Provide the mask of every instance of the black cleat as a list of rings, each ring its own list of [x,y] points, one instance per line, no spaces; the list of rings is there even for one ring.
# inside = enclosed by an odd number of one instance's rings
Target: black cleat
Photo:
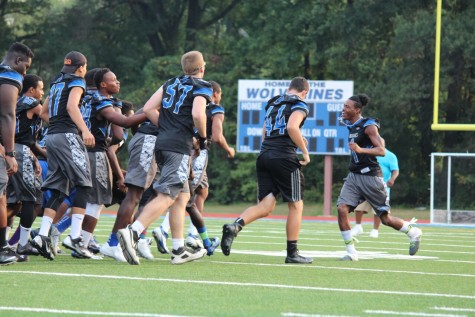
[[[285,259],[285,263],[290,264],[310,264],[313,262],[313,258],[300,256],[298,252],[291,256],[287,256]]]
[[[223,227],[223,233],[221,241],[221,245],[222,253],[227,256],[229,256],[231,250],[231,246],[235,237],[236,237],[242,227],[237,223],[233,223],[231,224],[225,224]]]
[[[46,258],[50,260],[54,260],[54,255],[51,250],[51,241],[49,237],[44,236],[40,235],[38,235],[32,240],[31,241],[31,245],[38,250],[41,255]]]
[[[28,241],[26,245],[22,246],[23,245],[18,244],[16,251],[17,254],[20,255],[26,255],[24,256],[31,255],[36,256],[40,255],[40,254],[37,249],[32,246],[30,241]]]
[[[0,249],[0,265],[7,265],[15,263],[18,259],[16,253],[7,246],[4,246],[4,247]]]

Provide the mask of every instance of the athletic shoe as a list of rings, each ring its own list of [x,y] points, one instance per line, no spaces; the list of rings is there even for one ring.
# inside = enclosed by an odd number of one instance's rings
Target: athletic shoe
[[[180,247],[180,248],[176,250],[172,250],[171,263],[174,264],[181,264],[199,259],[206,255],[207,252],[206,249],[193,250],[189,248],[185,247]]]
[[[104,255],[112,258],[119,262],[127,262],[122,252],[122,250],[119,245],[111,247],[107,242],[103,244],[102,244],[100,248],[100,253]]]
[[[7,265],[12,264],[18,261],[18,257],[17,257],[16,253],[7,246],[4,246],[4,247],[0,249],[0,265]]]
[[[413,237],[410,238],[409,255],[413,256],[414,255],[416,254],[419,248],[422,235],[422,231],[418,228],[414,227],[413,228],[414,231],[415,229],[416,233]]]
[[[55,225],[52,225],[51,228],[50,232],[51,244],[51,249],[52,253],[56,256],[59,252],[60,251],[59,246],[60,238],[61,234]]]
[[[140,263],[139,257],[137,255],[137,244],[139,237],[137,233],[132,229],[129,224],[126,228],[118,230],[117,234],[123,254],[128,263],[132,265],[139,265]]]
[[[145,238],[143,239],[139,239],[137,245],[137,252],[140,257],[151,260],[152,259],[154,259],[154,257],[151,251],[151,247],[152,241],[150,238]]]
[[[90,241],[87,248],[88,248],[89,251],[94,254],[98,254],[100,251],[100,245],[96,239],[95,240],[95,236],[93,236],[90,240]]]
[[[313,258],[301,256],[297,251],[294,255],[290,256],[287,256],[285,259],[285,263],[290,264],[288,263],[295,264],[310,264],[313,262]]]
[[[200,237],[192,234],[188,234],[185,240],[185,245],[189,247],[190,248],[195,250],[204,248],[203,243]]]
[[[358,254],[356,253],[348,253],[340,259],[343,261],[358,261]]]
[[[97,260],[101,260],[103,259],[102,255],[96,255],[91,252],[87,249],[86,248],[86,252],[88,252],[87,256],[84,256],[75,251],[73,251],[72,250],[71,255],[73,258],[82,259],[88,259]]]
[[[211,246],[207,247],[207,255],[209,256],[213,255],[215,250],[220,244],[220,239],[217,237],[213,238],[210,238],[211,244]]]
[[[39,235],[40,228],[35,228],[37,229],[32,229],[30,232],[30,238],[33,239],[38,235]]]
[[[351,232],[352,236],[357,236],[363,233],[364,233],[364,231],[362,225],[355,225],[353,229],[351,229]]]
[[[50,260],[54,260],[54,255],[51,250],[51,242],[50,238],[45,236],[39,235],[38,235],[32,240],[31,241],[31,245],[38,250],[41,255],[46,258]]]
[[[372,229],[372,230],[369,235],[370,238],[378,238],[379,236],[379,231],[376,229]]]
[[[40,254],[36,248],[32,247],[32,246],[29,240],[24,246],[23,246],[19,244],[18,245],[16,249],[16,253],[19,255],[31,255],[36,256],[40,255]]]
[[[167,249],[166,241],[168,238],[168,234],[164,231],[163,230],[161,226],[157,228],[155,228],[152,232],[152,234],[156,242],[158,251],[162,254],[168,254],[170,253],[168,247]]]
[[[238,233],[242,227],[237,223],[234,223],[230,224],[225,224],[223,227],[223,233],[221,241],[221,245],[222,253],[227,256],[229,256],[231,250],[231,246],[235,237],[236,237]]]
[[[69,235],[63,240],[62,245],[65,247],[71,250],[71,251],[75,251],[78,255],[86,258],[90,258],[93,256],[92,255],[89,251],[84,245],[82,241],[82,237],[80,235],[78,238],[72,239],[70,235]]]

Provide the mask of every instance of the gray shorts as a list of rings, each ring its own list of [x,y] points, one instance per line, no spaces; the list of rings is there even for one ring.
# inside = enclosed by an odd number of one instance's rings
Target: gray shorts
[[[191,185],[190,191],[193,193],[198,187],[207,188],[208,186],[208,180],[206,170],[208,162],[208,150],[200,150],[200,154],[197,156],[193,156],[191,166],[192,166],[193,176],[194,176]]]
[[[38,196],[38,190],[35,179],[35,167],[33,154],[28,146],[20,144],[15,144],[15,150],[16,154],[15,157],[18,164],[18,169],[16,173],[11,176],[8,182],[7,193],[7,204],[13,204],[24,201],[35,202]]]
[[[70,186],[77,186],[92,187],[89,159],[86,148],[80,136],[73,133],[59,133],[48,135],[46,141],[46,146],[48,158],[48,173],[42,187],[43,190],[50,189],[55,189],[68,195],[70,191]]]
[[[0,196],[4,194],[5,194],[6,189],[8,182],[8,177],[5,158],[2,156],[0,156]]]
[[[352,173],[350,172],[342,188],[336,205],[344,204],[350,206],[352,212],[356,206],[357,206],[365,200],[372,206],[378,216],[379,216],[390,211],[389,198],[387,193],[386,184],[383,179],[383,177],[375,176],[370,176]]]
[[[145,189],[151,186],[152,182],[156,177],[158,180],[157,171],[157,166],[154,153],[156,138],[157,136],[140,133],[136,133],[131,140],[128,145],[129,160],[128,167],[125,179],[125,184],[132,185]]]
[[[159,181],[154,183],[153,187],[156,191],[169,196],[174,200],[180,192],[189,193],[188,177],[190,170],[191,158],[189,155],[167,151],[156,151],[155,154],[159,170],[161,171]]]
[[[112,173],[109,161],[106,152],[88,152],[89,159],[91,168],[91,174],[93,189],[89,193],[89,197],[88,202],[92,204],[110,204],[112,200]]]

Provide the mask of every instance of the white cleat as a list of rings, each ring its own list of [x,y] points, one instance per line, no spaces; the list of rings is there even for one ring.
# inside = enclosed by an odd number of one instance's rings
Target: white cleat
[[[155,258],[154,257],[151,251],[151,247],[152,240],[149,238],[145,238],[143,239],[139,239],[138,243],[137,244],[137,252],[140,257],[150,260]]]
[[[192,250],[192,249],[186,247],[182,247],[177,250],[172,250],[171,263],[174,264],[181,264],[199,259],[203,257],[207,254],[207,250],[205,249]]]
[[[379,231],[375,229],[372,229],[372,230],[369,235],[370,238],[378,238],[379,236]]]
[[[119,262],[128,262],[125,258],[119,245],[111,247],[107,242],[103,244],[102,244],[100,248],[100,253],[104,255],[112,258]]]
[[[353,229],[351,229],[351,232],[352,236],[356,237],[357,236],[363,233],[364,233],[364,231],[362,225],[355,225]]]
[[[356,253],[347,253],[347,254],[343,256],[340,260],[345,261],[358,261],[358,254]]]

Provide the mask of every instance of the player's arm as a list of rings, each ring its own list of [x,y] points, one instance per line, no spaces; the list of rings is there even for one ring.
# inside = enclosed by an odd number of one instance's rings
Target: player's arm
[[[0,87],[0,129],[2,137],[2,141],[4,148],[5,152],[13,152],[15,148],[14,143],[15,127],[16,123],[15,118],[16,104],[18,93],[18,89],[16,86],[8,84],[2,84]],[[17,172],[18,166],[17,162],[15,157],[4,155],[5,158],[8,165],[7,173],[10,175]]]
[[[117,178],[116,186],[122,191],[124,191],[127,189],[124,183],[125,180],[116,154],[118,147],[118,145],[113,145],[108,147],[106,153],[109,160],[112,172]]]
[[[111,123],[121,127],[128,128],[139,124],[143,122],[147,119],[146,115],[142,112],[138,112],[132,116],[127,117],[122,114],[115,111],[113,107],[108,107],[101,110],[100,114]]]
[[[386,152],[382,138],[379,134],[378,129],[375,125],[370,125],[365,128],[365,133],[370,139],[373,145],[373,148],[362,148],[357,144],[353,142],[349,142],[349,148],[356,153],[361,154],[366,154],[376,156],[384,156]]]
[[[299,161],[301,165],[307,165],[310,161],[309,153],[308,152],[305,141],[302,135],[300,130],[300,126],[302,122],[306,117],[306,113],[302,111],[298,110],[297,111],[293,111],[289,118],[287,125],[287,129],[289,136],[293,142],[302,152],[303,157],[303,161]]]
[[[42,120],[43,122],[48,123],[49,123],[49,95],[45,100],[41,109],[39,116]]]
[[[93,147],[95,144],[95,138],[88,129],[81,114],[80,110],[78,106],[80,102],[83,91],[82,87],[74,87],[70,90],[67,106],[67,111],[72,120],[77,127],[81,133],[83,141],[86,146]]]
[[[143,111],[151,122],[157,126],[158,126],[158,123],[159,111],[161,107],[163,96],[163,86],[161,86],[150,98],[146,103],[144,106]]]
[[[235,154],[235,149],[229,146],[224,136],[223,131],[224,114],[222,113],[217,113],[219,114],[215,114],[212,118],[212,139],[214,143],[215,143],[222,148],[227,152],[229,158],[233,158]]]
[[[391,178],[387,181],[387,185],[390,187],[392,187],[393,186],[396,179],[399,175],[399,170],[392,170],[391,173]]]
[[[205,98],[205,97],[200,96],[196,96],[193,101],[192,115],[193,117],[194,125],[198,132],[201,138],[206,138],[206,123],[207,119],[206,114],[206,108],[207,102]]]

